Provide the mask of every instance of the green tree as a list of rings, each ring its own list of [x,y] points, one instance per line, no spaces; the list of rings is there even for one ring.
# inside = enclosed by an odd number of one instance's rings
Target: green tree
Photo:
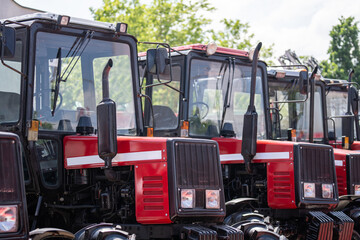
[[[358,37],[359,33],[358,22],[352,17],[344,18],[343,16],[339,19],[340,23],[334,26],[330,32],[331,41],[328,53],[330,56],[329,60],[321,61],[322,74],[326,77],[340,79],[347,79],[349,69],[355,69],[355,73],[354,80],[360,82],[360,64],[360,58],[359,39]]]
[[[140,41],[165,42],[170,44],[170,46],[184,45],[194,43],[203,42],[205,39],[205,34],[210,31],[204,30],[206,26],[210,24],[211,20],[199,13],[199,9],[204,12],[211,13],[214,9],[207,0],[200,1],[200,0],[193,1],[189,0],[153,0],[148,4],[141,3],[140,0],[103,0],[103,6],[98,9],[90,9],[95,20],[111,22],[126,22],[129,26],[128,32],[136,37]],[[143,51],[149,47],[141,45],[138,51]]]
[[[249,23],[243,23],[238,19],[232,20],[234,19],[224,19],[220,22],[224,24],[224,30],[217,31],[211,30],[211,40],[215,41],[220,46],[238,49],[249,49],[255,47],[254,34],[249,32],[250,27]],[[269,47],[262,47],[261,52],[261,59],[270,59],[273,55],[273,49],[274,43]]]
[[[142,3],[141,0],[103,0],[103,6],[98,9],[91,8],[90,10],[95,20],[111,22],[124,22],[128,24],[129,28],[128,32],[136,37],[140,41],[164,42],[170,44],[170,46],[175,46],[214,41],[220,46],[241,49],[255,47],[254,34],[249,33],[249,23],[242,24],[239,20],[230,20],[224,19],[221,21],[224,25],[224,31],[207,30],[212,21],[201,13],[208,14],[216,10],[207,0],[152,0],[147,4]],[[272,56],[272,52],[273,44],[269,48],[263,47],[261,51],[261,57],[266,59]],[[143,51],[150,47],[145,45],[139,45],[139,51]]]

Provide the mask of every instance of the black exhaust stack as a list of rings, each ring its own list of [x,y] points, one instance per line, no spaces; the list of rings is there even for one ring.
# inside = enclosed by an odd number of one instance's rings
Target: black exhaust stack
[[[109,59],[103,71],[102,78],[103,95],[103,99],[97,107],[97,120],[98,142],[98,153],[99,157],[105,161],[105,168],[111,168],[111,163],[112,159],[116,156],[117,152],[117,139],[116,116],[116,105],[114,101],[110,99],[109,94],[109,79],[108,81],[109,72],[113,64],[112,59]]]
[[[256,154],[257,130],[257,114],[254,102],[256,86],[256,75],[258,63],[258,57],[262,44],[260,41],[256,47],[253,55],[252,64],[251,80],[250,97],[250,102],[247,111],[244,116],[243,134],[242,139],[242,148],[241,153],[243,156],[245,162],[245,166],[248,173],[252,173],[251,165],[251,161]]]

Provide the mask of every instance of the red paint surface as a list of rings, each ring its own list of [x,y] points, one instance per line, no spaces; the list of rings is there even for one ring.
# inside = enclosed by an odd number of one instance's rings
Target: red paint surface
[[[139,164],[135,165],[135,179],[136,187],[135,185],[136,197],[136,218],[139,223],[146,224],[162,224],[171,223],[169,216],[169,205],[168,184],[167,162],[159,162],[157,163],[149,163]]]
[[[360,141],[354,141],[352,145],[351,146],[351,150],[359,150],[360,152]]]
[[[268,186],[267,190],[268,202],[269,207],[276,209],[292,209],[296,208],[295,199],[295,185],[294,174],[293,151],[294,142],[266,140],[257,140],[257,153],[285,152],[289,152],[289,159],[256,159],[252,160],[252,163],[267,163],[267,176]],[[212,138],[218,142],[220,150],[220,154],[237,154],[241,153],[241,140],[233,138]],[[220,162],[223,164],[233,164],[244,163],[244,161],[239,159],[237,160],[229,160]]]
[[[67,166],[67,158],[73,157],[77,157],[90,156],[98,155],[97,142],[97,136],[66,136],[64,139],[64,164],[66,169],[75,169],[92,168],[96,168],[104,166],[104,164],[88,164],[77,166]],[[148,151],[162,150],[162,158],[155,160],[146,160],[146,162],[152,162],[167,161],[166,152],[166,138],[133,137],[117,137],[118,153],[126,153]],[[139,164],[139,161],[130,161],[128,162],[119,162],[113,163],[113,166],[119,166]]]
[[[341,149],[337,149],[334,149],[334,156],[336,161],[342,161],[342,166],[335,166],[336,172],[337,182],[338,184],[339,196],[343,195],[347,195],[347,180],[346,161],[346,155],[351,153],[352,151]]]
[[[117,137],[118,147],[118,153],[125,153],[160,150],[162,153],[162,158],[153,160],[142,160],[112,163],[114,167],[118,166],[133,165],[135,170],[135,186],[136,212],[137,222],[144,224],[162,224],[171,223],[169,216],[168,176],[167,171],[167,163],[166,138],[134,137]],[[65,168],[70,169],[95,168],[104,166],[104,164],[86,164],[78,166],[67,166],[66,158],[73,157],[93,156],[98,154],[97,145],[97,136],[68,136],[64,138],[64,160]]]

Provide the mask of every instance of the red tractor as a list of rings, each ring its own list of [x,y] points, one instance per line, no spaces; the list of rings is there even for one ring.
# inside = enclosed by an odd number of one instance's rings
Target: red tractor
[[[342,212],[333,212],[339,201],[335,169],[334,154],[331,146],[309,143],[272,140],[268,93],[267,70],[265,63],[256,59],[260,46],[256,48],[254,55],[249,52],[221,47],[212,44],[206,45],[198,44],[173,48],[159,44],[157,48],[148,50],[147,54],[140,54],[140,75],[144,75],[141,81],[145,96],[152,101],[146,101],[144,110],[146,125],[154,128],[154,136],[189,137],[212,139],[219,143],[225,194],[227,215],[225,223],[243,230],[246,238],[259,240],[261,236],[278,239],[280,234],[292,239],[327,239],[338,238],[351,239],[353,225],[353,221]],[[253,230],[256,224],[264,227]]]
[[[334,148],[335,163],[337,180],[340,199],[340,203],[338,208],[347,213],[355,222],[355,229],[359,231],[360,223],[359,219],[360,211],[359,194],[356,190],[360,183],[359,178],[360,154],[357,152],[339,148],[342,145],[341,138],[337,138],[335,133],[328,130],[333,121],[337,133],[341,133],[342,128],[345,134],[343,142],[348,144],[354,142],[353,135],[354,127],[350,128],[349,120],[353,119],[357,111],[342,114],[338,113],[347,109],[352,105],[357,105],[356,99],[349,106],[347,98],[349,85],[344,82],[324,81],[317,79],[314,81],[309,81],[301,76],[307,71],[301,71],[272,69],[268,71],[269,91],[269,97],[272,110],[272,122],[273,138],[280,140],[313,142],[327,144],[331,143]],[[353,238],[360,239],[360,236],[355,230]],[[310,95],[306,88],[312,89]],[[351,92],[356,93],[356,90],[352,89]],[[343,117],[344,123],[340,122]],[[342,88],[342,92],[338,91]]]
[[[123,23],[113,24],[92,21],[45,13],[18,17],[1,22],[0,109],[0,211],[0,239],[47,239],[51,237],[70,239],[138,239],[241,239],[242,231],[222,224],[225,216],[225,200],[218,146],[215,141],[202,139],[158,138],[145,137],[138,78],[137,39],[126,33],[127,25]],[[53,229],[49,226],[68,230]]]

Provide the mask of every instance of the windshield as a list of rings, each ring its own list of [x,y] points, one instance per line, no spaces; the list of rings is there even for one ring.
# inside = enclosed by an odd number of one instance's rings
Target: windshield
[[[50,33],[40,32],[37,35],[37,40],[35,64],[35,81],[34,106],[33,118],[40,120],[40,129],[47,130],[75,132],[80,117],[87,116],[91,119],[92,126],[96,129],[97,125],[96,118],[96,106],[102,99],[102,72],[110,57],[113,61],[113,66],[110,71],[109,78],[110,98],[115,101],[117,110],[117,126],[118,134],[132,135],[136,134],[135,114],[132,79],[130,48],[128,44],[92,39],[85,39],[90,42],[83,44],[84,51],[80,50],[73,57],[71,54],[74,50],[74,45],[84,38]],[[61,55],[61,74],[66,81],[60,82],[59,94],[57,100],[54,115],[53,117],[51,112],[55,82],[59,63],[58,58]]]
[[[272,123],[272,135],[274,139],[288,140],[288,129],[296,129],[296,141],[309,141],[310,103],[310,99],[306,99],[306,92],[299,89],[299,87],[291,83],[295,81],[285,82],[287,83],[276,81],[276,82],[269,80],[269,91],[270,105],[273,110],[271,115]],[[314,116],[314,140],[322,141],[324,137],[323,116],[321,96],[321,87],[317,86],[315,87]],[[286,101],[296,101],[298,102],[286,103],[275,103],[279,101],[281,102]]]
[[[348,106],[348,92],[346,91],[339,91],[329,90],[331,91],[327,92],[326,98],[327,110],[327,114],[329,118],[333,119],[333,122],[329,120],[329,131],[331,132],[335,131],[333,126],[335,121],[335,126],[336,140],[341,140],[342,138],[342,118],[336,117],[337,116],[342,116],[346,114]]]
[[[0,63],[0,103],[0,123],[4,123],[17,122],[20,116],[20,99],[21,79],[21,75]],[[6,64],[20,71],[21,71],[22,55],[22,41],[17,41],[16,44],[15,56],[11,58],[5,58],[4,61]]]
[[[237,138],[242,139],[243,123],[243,119],[247,109],[249,102],[251,75],[251,66],[245,66],[237,64],[233,65],[228,62],[219,62],[195,59],[191,61],[190,71],[190,92],[189,107],[190,135],[195,136],[214,137],[219,136],[221,129],[233,130]],[[265,125],[264,106],[264,98],[262,86],[262,71],[258,67],[256,81],[255,104],[258,115],[258,138],[264,140],[266,131]]]

